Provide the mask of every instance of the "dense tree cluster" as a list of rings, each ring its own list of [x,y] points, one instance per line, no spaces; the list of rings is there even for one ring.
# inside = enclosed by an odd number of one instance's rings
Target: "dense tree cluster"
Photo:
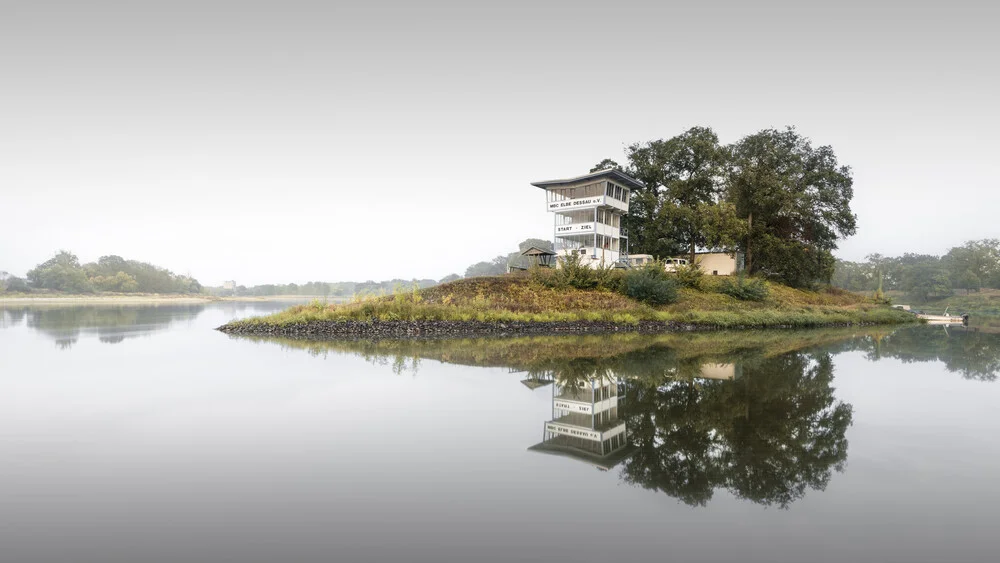
[[[943,256],[925,255],[908,253],[898,257],[887,257],[880,254],[869,255],[864,262],[837,261],[832,283],[838,287],[854,291],[888,291],[892,290],[903,291],[920,301],[925,301],[952,295],[954,290],[979,291],[984,288],[1000,289],[1000,239],[985,239],[974,241],[968,241],[964,245],[952,248]]]
[[[60,251],[52,258],[40,264],[28,272],[25,280],[8,276],[0,288],[8,292],[19,291],[46,290],[73,293],[91,293],[97,291],[125,293],[141,292],[146,293],[201,293],[203,288],[200,283],[192,277],[175,274],[169,270],[147,263],[111,255],[102,257],[96,262],[81,264],[77,256],[69,251]]]
[[[627,146],[625,166],[606,158],[591,170],[617,168],[642,181],[646,188],[632,191],[629,214],[624,218],[632,252],[664,257],[688,254],[693,262],[696,247],[743,251],[747,273],[766,276],[793,286],[807,286],[818,281],[828,281],[833,273],[834,259],[832,253],[839,239],[856,233],[856,218],[849,205],[853,195],[851,169],[839,164],[831,146],[815,147],[793,128],[764,130],[748,136],[731,145],[722,145],[711,128],[695,127],[675,137]]]
[[[30,291],[30,287],[25,279],[13,275],[6,271],[0,271],[0,293],[8,292],[11,293],[20,293]]]

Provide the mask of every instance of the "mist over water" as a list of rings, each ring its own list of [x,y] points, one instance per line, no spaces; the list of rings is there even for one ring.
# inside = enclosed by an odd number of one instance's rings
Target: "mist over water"
[[[345,342],[272,341],[232,338],[212,330],[230,319],[273,311],[283,304],[220,304],[116,307],[8,307],[0,311],[0,543],[0,560],[21,562],[410,561],[725,561],[992,561],[999,492],[993,481],[1000,464],[997,416],[1000,335],[983,330],[926,326],[894,329],[605,337],[544,337],[497,340]]]

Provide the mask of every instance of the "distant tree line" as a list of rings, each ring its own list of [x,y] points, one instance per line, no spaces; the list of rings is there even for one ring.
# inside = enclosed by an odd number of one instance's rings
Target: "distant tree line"
[[[250,286],[239,285],[232,289],[221,287],[209,287],[205,290],[212,295],[223,296],[287,296],[348,297],[358,294],[376,295],[383,294],[390,294],[401,288],[430,287],[450,279],[446,278],[444,280],[422,279],[395,279],[376,282],[371,280],[363,282],[327,282],[315,281],[302,284],[291,283],[285,284],[266,284]]]
[[[92,293],[97,291],[123,293],[201,293],[203,289],[200,283],[192,277],[175,274],[169,270],[144,262],[128,260],[116,255],[103,256],[95,262],[81,264],[77,256],[69,251],[59,251],[56,255],[27,272],[24,279],[0,271],[0,290],[10,293],[17,292],[50,291],[73,293]]]
[[[730,145],[722,145],[713,129],[696,126],[675,137],[628,145],[625,166],[606,158],[591,170],[618,169],[641,181],[645,187],[631,191],[629,214],[623,218],[632,253],[647,253],[661,258],[686,255],[693,261],[696,248],[743,251],[746,271],[798,287],[829,281],[834,272],[834,254],[839,239],[856,233],[856,218],[849,206],[853,193],[851,168],[839,164],[831,146],[815,147],[793,128],[761,130]]]
[[[249,286],[239,285],[232,289],[220,287],[206,287],[208,293],[220,296],[275,296],[280,295],[299,296],[348,297],[355,295],[368,295],[391,294],[400,289],[424,288],[463,279],[463,275],[452,273],[438,280],[430,279],[398,279],[358,282],[351,281],[331,282],[314,281],[303,284],[268,284]],[[518,243],[518,250],[498,256],[488,261],[483,261],[470,265],[465,271],[464,278],[498,275],[507,273],[509,266],[527,267],[531,262],[520,254],[533,246],[552,251],[553,245],[551,241],[541,239],[529,238]]]
[[[953,247],[942,256],[907,253],[897,257],[889,257],[878,254],[869,254],[864,262],[837,261],[832,282],[835,286],[854,291],[902,291],[921,301],[926,301],[953,295],[955,290],[977,292],[985,288],[1000,289],[1000,239],[984,239],[965,242],[962,246]]]

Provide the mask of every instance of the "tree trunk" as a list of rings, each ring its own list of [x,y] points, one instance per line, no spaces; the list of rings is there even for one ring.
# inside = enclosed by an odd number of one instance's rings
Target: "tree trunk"
[[[690,244],[690,253],[689,251],[690,256],[689,265],[693,266],[695,263],[696,246],[693,240]]]
[[[748,215],[748,230],[745,248],[745,270],[748,276],[752,273],[752,256],[751,247],[753,215],[751,211]]]

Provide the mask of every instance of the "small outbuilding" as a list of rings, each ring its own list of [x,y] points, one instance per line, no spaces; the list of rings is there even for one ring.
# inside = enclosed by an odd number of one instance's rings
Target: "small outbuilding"
[[[546,268],[554,268],[556,265],[556,253],[550,250],[539,248],[533,246],[521,253],[519,257],[508,264],[508,271],[510,272],[526,270],[534,266]]]
[[[709,275],[734,275],[744,269],[744,262],[742,253],[738,252],[695,252],[695,262],[703,272]]]

